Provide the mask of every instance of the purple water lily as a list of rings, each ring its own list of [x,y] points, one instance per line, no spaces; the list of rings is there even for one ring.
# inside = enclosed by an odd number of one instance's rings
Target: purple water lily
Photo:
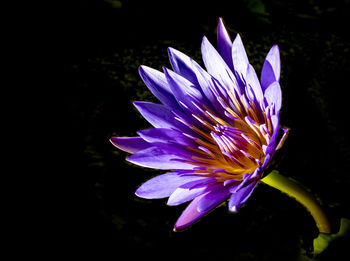
[[[140,66],[139,71],[141,77],[149,89],[159,100],[161,104],[146,102],[133,102],[142,115],[154,128],[139,131],[137,137],[114,137],[110,140],[117,148],[132,154],[127,160],[140,166],[171,171],[148,180],[136,190],[136,195],[142,198],[151,199],[169,197],[167,203],[172,206],[191,201],[175,224],[174,230],[178,231],[189,226],[220,204],[227,200],[229,210],[236,211],[249,197],[259,181],[277,149],[279,148],[286,136],[287,130],[283,128],[284,134],[278,144],[279,122],[279,113],[281,108],[280,69],[280,59],[278,45],[273,46],[269,52],[263,65],[260,82],[253,67],[249,62],[240,35],[232,42],[222,20],[219,19],[217,34],[218,51],[204,36],[201,47],[202,55],[206,71],[195,61],[179,51],[172,48],[167,49],[173,70],[163,67],[164,73],[145,66]]]

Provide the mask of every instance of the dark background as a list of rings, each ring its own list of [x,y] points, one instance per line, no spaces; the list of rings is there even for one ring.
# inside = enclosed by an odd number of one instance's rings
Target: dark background
[[[111,136],[134,136],[137,130],[150,127],[131,104],[135,100],[156,101],[139,77],[137,69],[141,63],[160,70],[162,66],[170,67],[166,48],[170,46],[187,54],[201,64],[200,44],[205,34],[215,47],[217,19],[223,17],[232,39],[240,32],[250,60],[259,74],[266,54],[275,43],[280,46],[282,65],[281,82],[283,97],[281,124],[290,128],[290,136],[274,160],[274,166],[284,175],[296,179],[312,190],[321,200],[336,233],[340,216],[349,218],[350,152],[348,129],[349,98],[346,92],[349,87],[349,32],[346,24],[349,14],[349,1],[308,1],[277,0],[192,2],[188,1],[138,1],[91,0],[70,2],[58,18],[59,47],[62,51],[63,71],[59,93],[63,93],[61,117],[65,119],[63,132],[65,152],[61,157],[65,169],[58,178],[65,184],[56,196],[62,200],[59,207],[61,228],[50,233],[53,238],[51,255],[60,254],[78,258],[95,257],[99,260],[146,258],[166,259],[173,258],[189,259],[198,258],[221,260],[295,260],[300,253],[305,257],[312,251],[312,240],[318,235],[313,219],[301,205],[285,195],[263,184],[259,185],[248,201],[237,214],[229,213],[226,206],[220,207],[184,232],[174,233],[171,229],[187,204],[176,207],[166,206],[166,200],[146,200],[137,198],[133,193],[138,186],[161,171],[140,168],[125,162],[126,154],[114,148],[109,142]],[[346,248],[340,244],[322,258],[334,257]]]

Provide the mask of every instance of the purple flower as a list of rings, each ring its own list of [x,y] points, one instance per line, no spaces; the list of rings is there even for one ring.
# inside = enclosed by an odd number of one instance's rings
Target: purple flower
[[[262,69],[260,81],[253,67],[249,62],[240,35],[232,42],[220,18],[218,25],[217,36],[218,51],[213,47],[206,37],[203,38],[201,49],[206,71],[198,63],[179,51],[172,48],[167,49],[173,70],[163,67],[164,73],[145,66],[140,66],[139,71],[141,77],[149,89],[159,100],[161,104],[140,101],[133,103],[142,115],[154,128],[139,131],[137,137],[114,137],[110,140],[117,148],[133,154],[126,160],[140,166],[171,171],[148,180],[136,190],[136,195],[143,198],[151,199],[168,197],[167,204],[172,206],[191,201],[175,224],[174,230],[180,230],[189,226],[220,204],[228,199],[228,209],[235,212],[248,198],[258,183],[276,151],[282,143],[288,131],[283,129],[284,135],[277,145],[277,138],[279,131],[279,114],[282,98],[280,86],[280,59],[278,45],[273,46],[267,55]]]

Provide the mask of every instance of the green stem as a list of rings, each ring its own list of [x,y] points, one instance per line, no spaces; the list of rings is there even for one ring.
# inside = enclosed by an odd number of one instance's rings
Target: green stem
[[[329,234],[331,233],[330,225],[328,220],[326,216],[315,197],[305,188],[301,185],[295,181],[289,178],[283,176],[278,173],[278,171],[274,170],[269,174],[261,180],[263,182],[283,192],[296,199],[300,203],[306,207],[311,214],[315,221],[316,225],[318,228],[320,233],[324,233]]]

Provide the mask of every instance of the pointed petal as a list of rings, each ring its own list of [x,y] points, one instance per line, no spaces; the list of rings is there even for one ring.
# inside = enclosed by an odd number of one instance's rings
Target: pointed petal
[[[191,160],[193,156],[194,157],[200,158],[204,158],[201,153],[197,153],[201,151],[196,150],[198,151],[189,150],[187,146],[183,146],[179,144],[173,143],[160,142],[156,142],[151,144],[160,149],[165,153],[169,153],[168,154],[177,156],[182,159],[185,160]]]
[[[257,100],[259,103],[263,101],[264,96],[261,88],[259,80],[255,71],[252,65],[250,64],[248,64],[246,76],[246,83],[253,89],[254,95]],[[249,95],[248,96],[249,98]]]
[[[213,109],[219,114],[218,116],[225,118],[224,113],[225,110],[223,108],[218,101],[218,97],[224,96],[222,97],[223,99],[227,95],[226,91],[222,90],[218,90],[213,81],[213,80],[212,76],[201,67],[197,64],[194,64],[194,68],[196,69],[196,75],[198,82],[199,85],[204,95],[208,101],[211,107],[207,106]]]
[[[217,51],[211,44],[206,37],[203,37],[201,48],[203,60],[206,68],[209,73],[224,85],[227,90],[232,90],[236,89],[240,93],[241,91],[236,80],[236,79],[231,70],[221,56]]]
[[[266,57],[262,70],[261,77],[261,83],[263,91],[272,83],[275,81],[279,82],[280,78],[280,72],[281,68],[280,61],[280,56],[279,47],[275,44],[270,50]]]
[[[164,67],[164,72],[166,76],[166,78],[174,95],[179,103],[185,104],[187,107],[191,112],[200,113],[193,103],[191,102],[193,101],[200,104],[206,103],[203,96],[199,90],[195,88],[193,84],[183,77],[168,69]]]
[[[184,229],[188,227],[194,223],[199,219],[206,214],[208,213],[206,212],[199,212],[197,209],[198,203],[205,194],[194,199],[186,208],[178,219],[174,227],[174,231],[179,231]]]
[[[259,175],[260,179],[264,173],[263,173],[269,165],[272,158],[271,154],[266,154],[264,162],[260,168],[256,176]]]
[[[187,130],[188,128],[183,124],[176,120],[174,115],[171,110],[167,107],[163,105],[149,102],[134,102],[135,106],[145,119],[156,128],[167,128],[172,129]]]
[[[186,183],[194,181],[194,180],[203,179],[203,177],[183,175],[179,173],[175,172],[170,172],[165,174],[157,176],[149,180],[143,184],[136,190],[135,194],[139,197],[149,199],[164,198],[168,197],[180,186]]]
[[[198,204],[197,209],[199,212],[207,212],[214,208],[220,204],[224,201],[229,198],[230,194],[230,186],[223,187],[225,186],[221,185],[220,187],[208,193],[200,200]]]
[[[243,188],[248,184],[251,183],[251,180],[257,177],[260,173],[262,169],[261,167],[258,167],[255,171],[251,173],[247,173],[243,175],[243,181],[237,183],[233,186],[231,187],[230,191],[231,193],[235,193],[239,191]],[[264,163],[266,161],[266,157],[269,157],[267,156],[266,155]]]
[[[110,140],[110,141],[113,145],[119,149],[132,154],[138,151],[151,147],[152,145],[150,144],[140,137],[112,137]]]
[[[184,188],[180,187],[175,190],[170,196],[167,203],[168,205],[172,206],[181,204],[191,200],[201,195],[207,191],[207,187],[205,186],[203,187],[201,187],[192,189]]]
[[[193,60],[193,59],[179,51],[173,48],[169,47],[168,49],[168,53],[171,64],[174,71],[178,74],[185,78],[193,84],[196,85],[198,83],[194,66],[194,63],[198,65],[196,61]]]
[[[272,115],[271,117],[271,121],[273,130],[273,135],[277,135],[276,136],[278,135],[279,125],[279,116],[275,114],[276,115]]]
[[[241,79],[243,83],[246,76],[246,74],[249,62],[243,43],[241,38],[239,34],[238,33],[232,45],[232,57],[234,69],[236,73]]]
[[[278,114],[281,108],[282,102],[282,94],[281,90],[280,85],[277,81],[275,81],[266,88],[264,95],[268,104],[269,105],[273,103],[275,106],[276,114]]]
[[[198,179],[187,183],[181,186],[181,188],[187,189],[191,189],[198,188],[205,186],[211,183],[213,183],[217,180],[213,177],[202,177]]]
[[[213,94],[211,88],[213,88],[212,80],[212,76],[206,71],[195,61],[186,55],[177,50],[172,48],[168,48],[169,55],[172,66],[175,72],[188,80],[193,84],[192,87],[201,91],[201,95],[200,99],[206,103],[207,107],[212,109],[214,108],[222,114],[220,116],[224,115],[222,107],[217,100],[217,96]]]
[[[222,18],[220,18],[218,23],[217,32],[217,41],[218,51],[221,56],[232,71],[233,71],[232,54],[231,50],[232,48],[232,42],[228,33],[224,25]]]
[[[177,155],[169,154],[169,152],[156,147],[152,147],[141,151],[139,151],[128,158],[126,160],[137,165],[150,168],[161,169],[168,169],[172,170],[183,169],[192,169],[196,166],[186,162],[185,163],[183,158]]]
[[[249,197],[258,183],[258,180],[255,180],[235,193],[232,194],[229,201],[229,210],[234,212],[238,210],[238,208],[242,206],[246,201]]]
[[[265,154],[271,154],[273,155],[276,149],[276,143],[279,131],[279,118],[277,115],[273,115],[271,116],[271,120],[273,131],[273,133],[269,143],[266,149]],[[266,157],[265,160],[266,162]]]
[[[150,143],[168,143],[179,144],[179,145],[195,147],[196,145],[197,144],[192,141],[181,132],[177,130],[168,129],[164,128],[151,128],[153,129],[148,129],[142,130],[137,132],[144,140]]]
[[[269,61],[265,60],[262,70],[261,75],[261,86],[264,93],[266,89],[271,83],[272,83],[276,81],[276,79],[273,70],[272,66]]]
[[[146,85],[155,97],[156,97],[164,104],[169,106],[170,107],[174,107],[176,108],[178,106],[167,81],[165,77],[164,73],[158,71],[152,68],[145,66],[140,66],[139,69],[139,73],[142,79]]]

